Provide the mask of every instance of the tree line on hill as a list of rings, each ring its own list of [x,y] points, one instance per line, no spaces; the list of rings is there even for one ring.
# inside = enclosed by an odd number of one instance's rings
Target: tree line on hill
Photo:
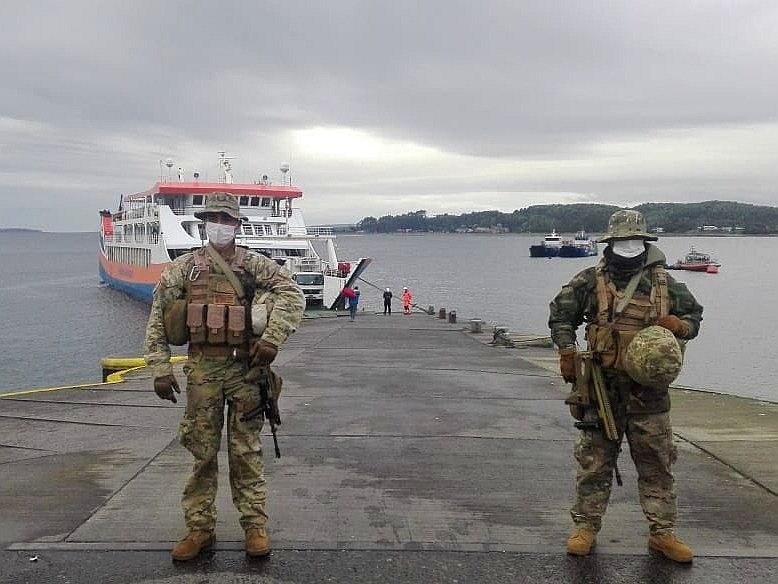
[[[378,218],[369,215],[357,223],[357,229],[373,233],[385,233],[403,231],[423,231],[446,232],[487,230],[520,233],[546,233],[554,229],[559,232],[575,232],[582,229],[588,232],[603,232],[607,230],[608,217],[620,207],[600,204],[555,204],[532,206],[508,213],[497,211],[481,211],[456,215],[444,214],[428,216],[426,210],[418,210],[399,215],[385,215]],[[645,203],[632,208],[644,214],[650,229],[661,228],[666,233],[683,233],[696,232],[704,226],[715,227],[719,230],[753,234],[778,234],[778,207],[764,206],[725,201],[708,201],[697,203]]]

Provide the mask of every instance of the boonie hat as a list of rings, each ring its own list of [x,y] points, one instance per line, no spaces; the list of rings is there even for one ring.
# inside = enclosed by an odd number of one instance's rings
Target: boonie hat
[[[208,215],[222,213],[239,220],[247,219],[240,214],[238,198],[226,192],[215,192],[206,195],[206,201],[204,210],[200,211],[194,213],[195,217],[202,220],[206,220]]]
[[[609,218],[607,234],[596,240],[600,243],[606,243],[614,240],[625,239],[641,238],[648,241],[657,241],[658,237],[649,233],[645,219],[642,213],[635,210],[623,209],[613,213]]]

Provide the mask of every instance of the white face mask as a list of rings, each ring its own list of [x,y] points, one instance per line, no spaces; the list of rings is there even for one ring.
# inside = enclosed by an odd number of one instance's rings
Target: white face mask
[[[235,238],[236,230],[236,226],[210,222],[206,222],[205,227],[206,234],[209,242],[218,247],[223,247],[232,243]]]
[[[633,258],[641,254],[645,251],[645,244],[643,239],[628,239],[624,240],[616,240],[611,243],[613,253],[624,258]]]

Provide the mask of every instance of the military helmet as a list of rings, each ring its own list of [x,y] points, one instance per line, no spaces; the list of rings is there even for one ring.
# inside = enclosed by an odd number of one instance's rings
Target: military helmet
[[[626,372],[633,380],[641,385],[658,389],[667,388],[678,376],[681,370],[683,362],[683,351],[680,344],[671,331],[659,326],[650,326],[639,331],[628,345],[624,355],[623,361]]]
[[[649,233],[645,219],[642,213],[635,210],[623,209],[613,213],[609,218],[607,234],[599,238],[597,241],[606,243],[614,240],[623,239],[642,238],[649,241],[656,241],[658,237]]]
[[[204,211],[199,211],[194,213],[195,217],[202,220],[206,220],[208,215],[222,213],[239,220],[246,219],[240,214],[239,207],[239,202],[237,197],[225,192],[215,192],[206,195],[206,201]]]

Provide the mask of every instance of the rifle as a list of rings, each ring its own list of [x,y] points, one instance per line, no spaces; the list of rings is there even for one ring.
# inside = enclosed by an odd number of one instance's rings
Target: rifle
[[[613,442],[620,443],[620,438],[616,425],[601,366],[595,360],[591,351],[580,351],[575,355],[576,379],[574,383],[574,391],[577,395],[576,404],[584,408],[584,417],[573,425],[579,430],[600,430],[606,439]],[[618,466],[614,465],[617,484],[622,487],[623,482]],[[596,406],[596,415],[594,409],[592,405]]]
[[[246,422],[251,420],[262,414],[269,422],[273,438],[275,453],[275,458],[280,458],[281,455],[277,438],[277,432],[276,427],[281,425],[280,413],[277,400],[272,394],[270,390],[269,371],[269,367],[262,367],[260,374],[256,382],[260,390],[260,404],[246,413],[241,417],[241,421]]]

